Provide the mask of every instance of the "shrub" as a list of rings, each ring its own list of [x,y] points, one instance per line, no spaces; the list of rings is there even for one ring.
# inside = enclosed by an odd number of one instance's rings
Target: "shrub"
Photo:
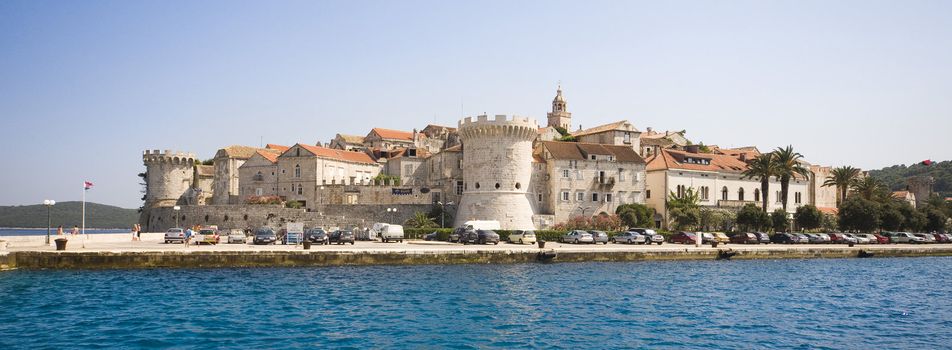
[[[823,221],[823,214],[815,205],[805,205],[798,208],[793,216],[798,227],[805,230],[811,230],[820,227]]]
[[[839,209],[839,224],[841,229],[846,230],[853,230],[865,232],[871,232],[880,227],[880,217],[881,207],[878,203],[855,196],[848,198],[842,203]]]
[[[761,208],[756,205],[751,203],[746,205],[738,212],[736,220],[737,224],[741,226],[742,229],[746,231],[759,230],[766,226],[769,220],[768,215],[761,210]]]
[[[788,230],[789,224],[789,220],[787,216],[787,212],[784,210],[779,208],[770,214],[770,218],[771,226],[775,232],[784,232]]]
[[[277,204],[278,205],[282,204],[282,199],[278,196],[249,196],[245,201],[246,204],[261,205],[273,205]]]

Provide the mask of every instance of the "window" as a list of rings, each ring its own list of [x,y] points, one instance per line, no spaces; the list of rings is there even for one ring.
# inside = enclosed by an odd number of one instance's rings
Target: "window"
[[[476,182],[475,184],[475,188],[478,189],[480,189],[480,185],[479,182]]]
[[[301,176],[301,170],[300,165],[295,165],[294,174],[295,177],[300,178]]]
[[[542,202],[543,201],[543,197],[542,194],[538,194],[538,202]]]
[[[801,192],[796,192],[795,195],[795,203],[800,205],[802,198]]]
[[[620,168],[618,170],[618,175],[620,183],[621,181],[625,181],[624,173],[624,169]]]
[[[598,175],[598,179],[600,184],[604,184],[605,182],[605,173],[604,171],[600,171],[596,174]]]
[[[576,170],[577,179],[579,180],[583,180],[583,174],[581,170]]]
[[[684,185],[677,185],[676,190],[676,194],[677,198],[683,198],[686,192],[686,189]]]
[[[728,190],[726,186],[725,185],[722,189],[722,200],[728,200]]]
[[[744,199],[744,190],[743,188],[739,188],[738,193],[738,199],[739,201],[743,201]]]
[[[599,194],[597,193],[592,193],[592,202],[598,202]]]
[[[610,155],[609,154],[608,159],[609,162],[613,162],[614,160],[614,156]]]
[[[780,196],[780,191],[776,191],[775,195],[776,201],[776,203],[780,203],[782,202]]]
[[[705,201],[709,200],[709,187],[705,186],[701,186],[703,187],[700,187],[700,199]]]
[[[501,187],[500,184],[501,183],[495,183],[495,189],[499,189]]]
[[[303,186],[299,185],[298,185],[297,189],[297,193],[298,195],[302,195],[303,191],[302,190]]]
[[[755,189],[754,192],[754,201],[760,201],[760,191],[759,189]]]
[[[569,170],[568,169],[564,169],[566,170],[563,170],[562,177],[565,178],[569,178],[570,176]]]
[[[263,191],[262,188],[256,188],[255,191],[255,195],[257,196],[261,196],[263,195]]]
[[[576,201],[580,201],[578,202],[584,201],[584,192],[577,192],[576,197]]]
[[[562,191],[561,193],[561,197],[562,201],[569,201],[569,192],[567,191]]]
[[[253,177],[253,180],[256,181],[261,181],[263,180],[263,176],[262,172],[258,171]]]
[[[590,155],[590,159],[593,160],[597,160],[596,155]]]
[[[624,135],[624,143],[630,143],[631,141],[631,136],[630,132],[625,132]]]
[[[645,194],[646,198],[646,199],[650,199],[651,195],[651,191],[650,190],[646,190]]]
[[[292,193],[295,192],[295,186],[297,185],[293,184],[291,186],[291,191]]]
[[[577,160],[570,160],[569,163],[569,167],[574,169],[577,168],[578,165]]]
[[[515,185],[516,190],[517,189],[521,189],[521,183],[517,182]]]
[[[612,195],[611,193],[607,193],[606,195],[605,193],[605,201],[610,203],[611,201],[612,203]]]
[[[458,159],[458,169],[462,169],[463,167],[463,162],[461,158],[459,161]]]
[[[457,181],[456,184],[456,194],[458,195],[462,195],[463,191],[463,182],[461,181]]]

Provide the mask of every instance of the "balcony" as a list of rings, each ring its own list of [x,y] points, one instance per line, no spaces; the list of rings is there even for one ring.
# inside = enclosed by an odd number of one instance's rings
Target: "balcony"
[[[255,175],[252,178],[253,181],[263,181],[264,179],[263,175],[259,174]]]
[[[615,179],[614,177],[610,177],[598,176],[593,179],[593,185],[597,186],[601,188],[612,188],[615,184]]]

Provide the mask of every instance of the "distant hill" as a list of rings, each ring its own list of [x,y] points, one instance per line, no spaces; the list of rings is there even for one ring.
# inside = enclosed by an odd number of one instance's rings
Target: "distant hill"
[[[128,209],[95,203],[86,202],[86,228],[129,228],[138,221],[138,209]],[[47,227],[47,208],[43,205],[26,205],[24,206],[0,206],[0,227],[43,228]],[[57,203],[51,208],[50,215],[53,228],[63,224],[64,228],[81,225],[82,202],[74,201]]]
[[[907,178],[926,175],[931,176],[935,179],[933,190],[943,197],[952,197],[952,161],[943,161],[941,162],[935,162],[928,166],[920,164],[908,166],[904,165],[896,165],[877,170],[870,170],[869,175],[885,183],[893,190],[905,190],[907,183]]]

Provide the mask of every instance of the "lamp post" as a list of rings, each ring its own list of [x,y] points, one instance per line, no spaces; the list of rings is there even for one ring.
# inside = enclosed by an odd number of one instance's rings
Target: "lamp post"
[[[386,210],[390,215],[390,223],[393,223],[394,214],[397,212],[397,208],[393,207],[394,208],[387,208]]]
[[[445,205],[453,205],[454,203],[453,201],[445,203],[439,201],[437,202],[441,207],[441,213],[440,211],[441,217],[441,228],[445,228]]]
[[[181,207],[176,205],[177,206],[173,206],[174,213],[175,217],[176,227],[179,227],[179,217],[178,213],[181,209]]]
[[[48,224],[46,239],[47,246],[50,242],[51,219],[51,207],[56,204],[54,200],[44,200],[43,203],[47,208]]]

